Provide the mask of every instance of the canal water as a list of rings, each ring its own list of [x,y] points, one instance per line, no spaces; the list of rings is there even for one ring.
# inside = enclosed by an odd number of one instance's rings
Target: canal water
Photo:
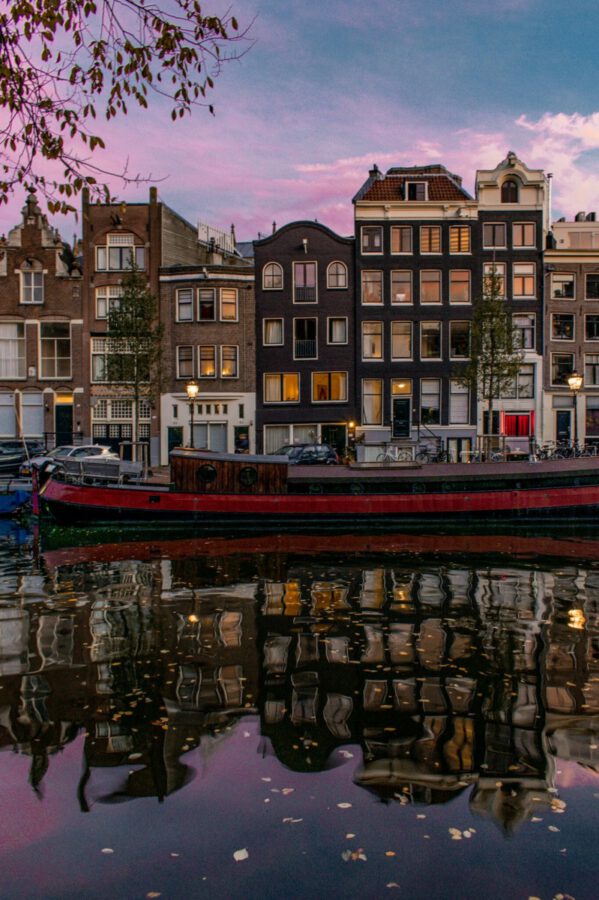
[[[55,532],[46,537],[5,522],[0,537],[0,893],[1,898],[380,898],[594,898],[598,897],[599,756],[599,539],[492,536],[346,536],[214,539],[126,535]]]

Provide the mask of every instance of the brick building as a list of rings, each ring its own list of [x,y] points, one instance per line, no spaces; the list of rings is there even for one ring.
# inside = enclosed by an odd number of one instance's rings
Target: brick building
[[[64,243],[57,230],[49,225],[38,204],[34,193],[30,193],[22,210],[22,221],[0,240],[0,438],[21,437],[44,439],[48,444],[69,443],[82,437],[85,430],[84,412],[86,391],[86,374],[82,359],[83,347],[82,281],[80,267],[70,247]]]

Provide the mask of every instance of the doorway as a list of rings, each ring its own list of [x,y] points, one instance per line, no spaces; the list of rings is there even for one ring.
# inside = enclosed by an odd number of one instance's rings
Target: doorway
[[[411,402],[409,398],[401,397],[394,397],[392,401],[392,438],[410,438],[411,416]]]
[[[55,442],[56,446],[71,444],[73,440],[73,408],[72,404],[57,404],[55,407]]]
[[[571,439],[571,410],[558,410],[556,413],[556,440],[559,444],[561,442],[570,443]]]
[[[347,437],[346,426],[337,424],[333,425],[323,424],[321,427],[321,442],[330,445],[339,455],[343,455],[346,451],[347,443]]]

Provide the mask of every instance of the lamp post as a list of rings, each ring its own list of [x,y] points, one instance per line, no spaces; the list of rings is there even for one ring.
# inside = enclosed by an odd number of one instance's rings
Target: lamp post
[[[190,445],[193,450],[194,447],[194,435],[193,431],[194,425],[194,404],[199,391],[199,385],[193,380],[192,380],[186,384],[186,391],[189,402],[190,414]]]
[[[574,407],[574,448],[578,449],[578,425],[577,402],[577,396],[583,384],[583,376],[575,371],[574,371],[567,376],[567,383],[569,388],[573,395]]]

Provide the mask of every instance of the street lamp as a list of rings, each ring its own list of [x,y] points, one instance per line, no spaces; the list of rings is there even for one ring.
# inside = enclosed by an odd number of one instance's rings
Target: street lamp
[[[574,448],[578,449],[578,426],[577,403],[577,396],[583,384],[583,376],[575,371],[574,371],[568,375],[566,380],[569,388],[573,395],[574,407]]]
[[[194,447],[194,403],[199,391],[199,385],[193,380],[192,380],[186,384],[186,391],[189,402],[190,414],[190,445],[193,450]]]

